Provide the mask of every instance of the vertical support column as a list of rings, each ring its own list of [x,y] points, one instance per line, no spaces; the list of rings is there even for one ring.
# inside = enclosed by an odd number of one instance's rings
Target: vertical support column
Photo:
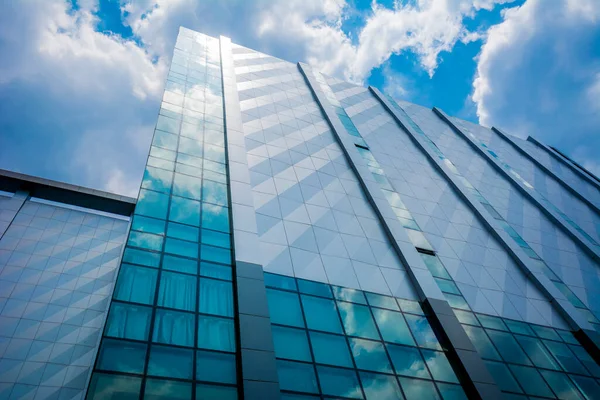
[[[299,67],[332,129],[364,191],[397,253],[406,267],[409,274],[432,323],[440,336],[440,341],[448,351],[448,357],[456,368],[459,379],[468,397],[474,399],[502,399],[502,394],[470,340],[446,300],[429,271],[409,239],[405,229],[399,222],[391,207],[385,198],[382,190],[369,171],[365,162],[358,152],[346,129],[335,113],[308,66],[298,63]]]
[[[29,196],[29,192],[22,190],[18,190],[11,198],[4,203],[3,208],[0,212],[0,239],[2,238],[9,227]]]
[[[258,236],[252,193],[246,155],[246,150],[230,39],[221,35],[220,45],[223,87],[225,106],[225,137],[227,149],[232,217],[233,252],[236,268],[235,282],[237,297],[237,308],[239,315],[239,341],[241,349],[241,376],[244,400],[265,399],[278,399],[280,396],[272,334],[262,267],[260,259],[260,244]]]

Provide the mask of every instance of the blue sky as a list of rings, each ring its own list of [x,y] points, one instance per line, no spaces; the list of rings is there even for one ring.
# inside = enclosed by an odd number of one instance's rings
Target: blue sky
[[[235,42],[290,61],[306,61],[328,74],[365,85],[370,84],[405,100],[430,107],[436,105],[452,115],[502,129],[523,138],[530,134],[564,151],[598,175],[600,168],[600,2],[593,0],[251,0],[7,0],[0,5],[0,167],[123,194],[136,195],[160,101],[165,76],[179,25],[215,36],[226,35]]]

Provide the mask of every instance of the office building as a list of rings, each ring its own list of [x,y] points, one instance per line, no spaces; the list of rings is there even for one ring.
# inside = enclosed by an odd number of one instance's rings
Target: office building
[[[91,399],[301,399],[334,398],[383,399],[543,398],[594,399],[600,395],[600,180],[565,155],[532,138],[525,140],[449,116],[437,108],[430,109],[395,99],[374,88],[358,86],[324,75],[304,63],[294,64],[232,43],[227,37],[213,38],[181,27],[176,44],[138,199],[115,199],[111,210],[99,206],[107,193],[78,206],[110,212],[101,219],[119,221],[131,214],[130,225],[118,222],[118,234],[105,250],[119,253],[90,278],[86,267],[77,268],[78,278],[100,279],[97,308],[94,341],[85,365],[34,360],[30,350],[8,358],[14,340],[36,340],[20,337],[20,328],[35,325],[26,313],[31,298],[20,299],[20,277],[41,256],[51,266],[58,242],[41,254],[32,253],[28,227],[36,217],[19,217],[27,207],[15,214],[25,189],[14,190],[2,206],[7,228],[2,240],[2,285],[11,288],[1,314],[17,327],[5,338],[6,348],[2,361],[21,368],[1,381],[13,390],[49,390],[44,371],[57,363],[70,378],[73,367],[80,367],[79,392],[69,392],[65,378],[58,391]],[[34,383],[23,382],[34,362],[41,363]],[[82,329],[62,318],[58,331]],[[75,244],[63,263],[78,262]],[[64,271],[52,284],[56,290],[78,290],[61,288]],[[35,303],[54,307],[54,296]]]

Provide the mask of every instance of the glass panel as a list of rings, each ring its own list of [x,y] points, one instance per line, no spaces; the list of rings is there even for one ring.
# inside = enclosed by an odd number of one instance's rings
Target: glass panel
[[[544,340],[543,342],[550,351],[555,358],[563,369],[567,372],[584,374],[587,375],[588,373],[583,366],[570,350],[566,344],[552,341]]]
[[[542,375],[551,388],[557,395],[559,399],[584,399],[579,393],[575,386],[570,380],[566,374],[557,372],[544,370],[540,370]]]
[[[158,268],[160,261],[160,254],[156,253],[152,253],[141,250],[130,248],[126,248],[123,257],[123,262],[138,264],[151,267]]]
[[[568,346],[571,350],[587,369],[594,377],[600,377],[600,367],[594,360],[587,352],[583,347],[579,346],[572,346]]]
[[[229,249],[205,245],[201,245],[201,259],[203,260],[215,262],[225,264],[231,264],[231,253]]]
[[[586,397],[586,399],[591,400],[595,400],[600,399],[600,385],[594,380],[590,378],[581,376],[573,375],[569,375],[579,389]]]
[[[194,335],[195,315],[187,313],[173,311],[169,310],[157,309],[155,316],[153,339],[154,342],[192,347],[194,344]]]
[[[128,240],[127,245],[135,247],[138,247],[150,250],[160,251],[162,248],[163,237],[157,235],[135,231],[131,231]]]
[[[178,272],[193,274],[197,274],[198,266],[198,262],[194,260],[187,259],[170,255],[164,255],[162,265],[163,269]]]
[[[334,301],[305,295],[301,295],[302,304],[308,329],[313,329],[336,333],[343,333]]]
[[[155,290],[156,286],[157,270],[148,268],[135,266],[126,264],[122,264],[113,297],[118,300],[147,304],[152,304],[154,301]]]
[[[443,400],[467,400],[467,396],[461,386],[438,382],[437,385],[440,392],[442,396]]]
[[[228,208],[206,203],[203,203],[202,223],[202,227],[214,230],[225,232],[229,232],[229,212]]]
[[[179,127],[181,122],[175,119],[170,118],[159,115],[158,121],[157,122],[156,129],[162,130],[168,132],[175,133],[179,133]]]
[[[173,195],[179,196],[196,200],[201,200],[202,179],[186,175],[175,173],[172,192]]]
[[[309,333],[315,361],[316,363],[320,363],[348,367],[353,367],[353,364],[345,337],[341,336],[310,331]]]
[[[505,320],[506,325],[507,325],[509,330],[514,333],[532,336],[536,336],[535,335],[533,331],[527,323],[518,321],[509,320]]]
[[[177,146],[178,136],[173,134],[168,133],[160,130],[155,130],[153,141],[152,143],[154,146],[164,148],[170,150],[176,150]]]
[[[97,369],[139,374],[143,373],[146,354],[146,344],[115,340],[104,339],[98,355]]]
[[[231,242],[230,235],[225,233],[213,231],[212,230],[202,229],[201,242],[207,244],[214,246],[226,248],[231,248]]]
[[[192,379],[193,355],[193,350],[164,346],[152,345],[150,352],[150,356],[148,364],[148,375],[160,376],[187,379]]]
[[[273,341],[275,350],[276,357],[311,362],[312,358],[310,352],[306,331],[292,328],[286,328],[278,326],[272,326]]]
[[[367,304],[365,297],[362,291],[347,288],[332,286],[332,288],[335,299],[355,303],[363,304]]]
[[[136,340],[147,340],[152,309],[148,307],[112,302],[105,330],[105,335]]]
[[[449,280],[452,280],[451,276],[450,276],[441,262],[437,256],[421,253],[419,253],[425,264],[430,271],[434,277],[441,278]]]
[[[348,339],[357,368],[371,371],[393,373],[392,369],[389,363],[385,349],[382,343],[363,339]]]
[[[329,298],[333,298],[331,289],[328,285],[321,283],[299,279],[297,279],[298,288],[301,293],[309,294],[317,296]]]
[[[147,217],[136,215],[133,219],[131,229],[155,234],[164,235],[165,221]]]
[[[506,364],[498,362],[488,361],[484,361],[490,373],[496,382],[500,390],[514,392],[518,393],[522,393],[522,391],[514,377],[513,377]]]
[[[360,371],[359,373],[365,395],[367,400],[373,400],[384,399],[388,400],[397,399],[404,399],[397,381],[393,376],[382,375]]]
[[[372,311],[384,341],[400,344],[415,345],[415,343],[409,331],[409,329],[401,313],[381,309],[373,308]]]
[[[447,382],[458,383],[458,380],[450,364],[447,359],[446,355],[442,352],[427,350],[423,349],[422,354],[433,378],[435,380],[443,381]]]
[[[167,212],[169,201],[169,196],[165,194],[143,189],[141,189],[135,209],[136,214],[144,215],[161,219],[166,219]]]
[[[465,324],[476,325],[480,325],[479,322],[473,313],[466,311],[455,309],[453,311],[460,323]]]
[[[172,196],[169,216],[169,220],[185,224],[198,226],[200,219],[200,202],[179,197]]]
[[[502,319],[497,317],[479,314],[477,314],[477,316],[483,327],[486,328],[496,329],[505,331],[508,330]]]
[[[501,360],[500,356],[487,336],[482,328],[465,325],[464,328],[471,341],[475,347],[482,357],[494,360]]]
[[[215,279],[200,278],[199,312],[209,314],[233,317],[233,299],[232,284],[229,282],[214,280]]]
[[[173,173],[172,172],[157,168],[147,166],[145,170],[144,176],[142,182],[142,188],[152,190],[163,193],[169,193],[171,189],[171,185]]]
[[[170,399],[179,400],[190,400],[192,396],[192,383],[153,379],[148,379],[145,385],[144,400],[166,400]]]
[[[407,399],[430,400],[440,400],[440,397],[437,392],[434,385],[432,381],[427,381],[401,377],[399,380],[402,388]]]
[[[396,374],[407,376],[430,379],[430,376],[418,348],[392,345],[386,345],[390,357],[396,371]]]
[[[108,399],[131,400],[138,400],[141,387],[141,378],[136,378],[127,376],[100,374],[102,373],[94,373],[91,380],[88,398],[92,400],[104,400]]]
[[[200,271],[200,275],[207,277],[228,280],[232,280],[232,269],[228,266],[215,264],[207,262],[201,262]]]
[[[232,352],[236,350],[235,334],[234,329],[234,321],[230,319],[206,316],[199,315],[198,318],[198,347],[207,349],[216,350],[228,351]]]
[[[270,289],[266,289],[271,322],[274,323],[299,327],[304,327],[304,324],[298,296],[296,293],[292,293]]]
[[[405,315],[406,320],[414,336],[418,346],[424,347],[432,349],[442,349],[428,321],[425,317],[421,317],[413,315]]]
[[[531,365],[531,362],[511,334],[503,332],[488,330],[486,330],[490,338],[504,359],[505,361],[520,364]]]
[[[374,323],[369,307],[345,302],[338,302],[337,304],[343,323],[346,334],[352,336],[357,336],[371,339],[380,340],[379,334]]]
[[[552,340],[561,341],[561,339],[554,329],[547,327],[540,326],[536,325],[530,325],[533,330],[540,338]]]
[[[420,315],[424,315],[424,313],[420,305],[417,301],[414,301],[402,299],[396,299],[396,300],[400,307],[403,312],[407,313],[411,313]]]
[[[536,369],[530,367],[526,367],[513,365],[508,365],[519,383],[524,390],[526,394],[535,396],[550,397],[554,397],[552,392],[546,384]]]
[[[234,384],[236,383],[236,371],[235,356],[236,355],[205,351],[197,351],[197,368],[196,372],[198,380]]]
[[[164,250],[166,253],[170,253],[192,258],[198,258],[198,243],[190,242],[172,238],[167,237]]]
[[[162,271],[157,304],[164,307],[173,308],[190,311],[195,311],[196,295],[196,278],[192,276],[170,272]]]
[[[202,184],[202,201],[209,203],[223,205],[228,205],[227,185],[211,181],[205,179]]]
[[[296,291],[297,289],[295,279],[290,277],[268,273],[264,273],[264,279],[266,287],[273,287],[283,289]]]
[[[237,389],[234,387],[221,386],[217,386],[202,384],[196,384],[196,400],[238,400]]]
[[[167,235],[174,238],[186,240],[191,241],[197,241],[199,236],[199,228],[187,225],[180,224],[172,222],[168,223]]]
[[[452,308],[456,308],[464,310],[470,310],[470,307],[466,301],[462,296],[455,295],[447,293],[444,293],[444,296]]]
[[[277,367],[280,389],[301,392],[318,393],[317,383],[313,365],[309,364],[287,361],[277,360]]]
[[[363,397],[359,382],[354,370],[341,369],[329,367],[317,366],[317,371],[320,381],[322,394],[327,395],[361,399]]]
[[[515,335],[515,337],[519,343],[523,348],[535,366],[543,368],[551,369],[556,370],[560,370],[560,369],[556,362],[543,345],[540,340],[530,337]]]
[[[366,292],[366,296],[369,304],[374,307],[386,308],[391,310],[400,311],[399,307],[395,299],[391,297]]]

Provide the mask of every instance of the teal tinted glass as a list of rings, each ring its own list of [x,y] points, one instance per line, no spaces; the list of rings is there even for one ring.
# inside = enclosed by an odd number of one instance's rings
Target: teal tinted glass
[[[273,343],[274,345],[276,357],[302,361],[312,362],[312,358],[310,352],[307,335],[305,330],[291,328],[287,328],[279,326],[272,326]]]
[[[314,332],[310,331],[309,334],[314,356],[314,360],[316,363],[320,363],[345,367],[353,367],[352,361],[346,340],[343,336]]]
[[[550,351],[554,357],[563,369],[567,372],[583,374],[587,375],[588,373],[579,360],[574,355],[566,344],[552,341],[548,340],[543,340],[544,344]]]
[[[559,398],[572,399],[583,399],[579,392],[575,386],[566,374],[554,371],[540,370],[542,375],[553,391],[559,395]]]
[[[144,399],[159,400],[166,400],[170,399],[177,400],[191,400],[192,396],[192,384],[190,383],[166,380],[152,379],[148,379],[145,384]]]
[[[527,335],[531,336],[535,336],[535,335],[533,331],[527,323],[518,321],[510,320],[505,320],[505,322],[509,330],[514,333],[519,334]]]
[[[192,199],[197,200],[201,200],[202,179],[186,175],[176,173],[174,178],[173,187],[172,191],[173,195]]]
[[[346,334],[352,336],[357,336],[370,339],[380,340],[379,335],[371,314],[369,307],[345,302],[337,302],[339,311]]]
[[[396,300],[399,305],[401,310],[406,313],[411,313],[420,315],[424,315],[424,313],[422,309],[420,304],[416,301],[409,300],[403,299],[399,299],[397,298]]]
[[[432,349],[437,349],[441,350],[441,347],[428,321],[425,317],[422,317],[414,315],[405,315],[406,320],[414,337],[416,341],[418,346],[424,347]]]
[[[197,357],[196,377],[198,380],[205,381],[234,384],[236,383],[236,374],[235,355],[208,351],[197,351],[196,355]]]
[[[94,373],[90,382],[88,398],[94,400],[103,400],[107,398],[112,398],[122,400],[138,400],[141,387],[142,379],[128,376],[101,374],[103,373]]]
[[[297,279],[298,288],[301,293],[314,295],[317,296],[329,298],[333,298],[332,292],[329,285],[317,282],[299,279]]]
[[[169,193],[171,189],[171,185],[173,173],[172,172],[157,168],[147,166],[145,170],[144,176],[142,182],[142,188],[151,190],[163,193]]]
[[[505,324],[501,318],[496,317],[487,315],[477,314],[477,316],[481,324],[484,328],[489,328],[493,329],[504,330],[504,331],[508,330]]]
[[[205,278],[200,278],[199,295],[199,312],[209,314],[233,317],[233,291],[231,282],[217,280]]]
[[[415,343],[411,335],[408,327],[401,313],[381,309],[373,308],[372,311],[384,341],[398,344],[415,345]]]
[[[366,295],[369,304],[374,307],[386,308],[391,310],[400,311],[399,307],[395,299],[392,297],[367,292]]]
[[[531,327],[534,331],[538,337],[545,339],[553,340],[557,341],[561,341],[561,339],[557,332],[554,329],[547,327],[536,325],[531,325]]]
[[[188,379],[192,379],[193,357],[193,350],[172,347],[153,345],[150,351],[150,356],[148,364],[148,375]]]
[[[360,371],[359,373],[366,400],[391,399],[389,400],[396,399],[402,400],[404,398],[401,391],[398,383],[395,377],[391,376],[366,372]]]
[[[320,366],[317,366],[317,371],[321,387],[322,394],[327,395],[359,399],[363,398],[362,391],[358,379],[356,375],[356,371],[352,370]]]
[[[197,274],[198,270],[198,263],[197,261],[171,255],[164,255],[163,257],[162,268],[166,270],[185,273],[190,274]]]
[[[202,209],[202,227],[213,230],[224,232],[229,232],[230,229],[229,224],[229,212],[228,208],[219,206],[214,204],[204,203]]]
[[[163,237],[161,236],[147,233],[134,231],[131,231],[127,243],[128,246],[139,247],[144,249],[158,251],[162,250]]]
[[[236,387],[218,386],[204,384],[196,384],[196,400],[238,400],[237,391]]]
[[[98,354],[97,369],[140,374],[143,372],[146,353],[146,345],[138,343],[106,339],[102,343],[102,345]]]
[[[194,337],[195,315],[193,314],[169,310],[157,309],[155,315],[153,338],[154,342],[184,346],[194,346]]]
[[[432,400],[440,400],[440,397],[436,390],[435,385],[430,381],[418,380],[416,379],[400,377],[399,380],[402,388],[407,399]]]
[[[499,362],[489,361],[485,361],[486,366],[488,370],[496,382],[500,390],[514,392],[518,393],[522,393],[521,389],[517,382],[508,368],[506,364]]]
[[[267,289],[267,297],[271,322],[274,323],[299,327],[304,327],[304,323],[300,306],[299,294],[270,289]]]
[[[169,220],[189,225],[198,226],[200,221],[200,202],[180,197],[172,196],[169,215]]]
[[[361,304],[367,304],[365,297],[362,291],[357,290],[353,289],[332,286],[332,290],[335,298],[338,300]]]
[[[445,354],[446,353],[435,351],[422,349],[422,354],[434,380],[436,380],[454,383],[458,383],[458,380]]]
[[[447,279],[448,280],[452,280],[451,276],[450,276],[441,262],[437,256],[421,253],[419,253],[425,264],[430,271],[434,277],[439,278]]]
[[[193,226],[185,225],[173,222],[169,222],[167,229],[167,235],[174,238],[190,241],[197,241],[199,234],[199,228]]]
[[[160,254],[145,251],[131,248],[126,248],[123,257],[123,262],[142,265],[155,268],[159,267],[160,259]]]
[[[277,368],[280,390],[287,390],[299,392],[318,393],[317,383],[314,368],[312,364],[301,363],[281,360],[277,360]]]
[[[434,278],[438,286],[442,292],[449,293],[457,295],[461,295],[460,291],[454,282],[446,279],[436,278]]]
[[[531,362],[511,334],[503,332],[488,330],[488,335],[504,359],[505,361],[525,365],[531,365]]]
[[[213,246],[227,248],[231,248],[231,240],[230,235],[225,233],[204,229],[203,228],[201,236],[201,242]]]
[[[519,335],[515,335],[515,337],[530,359],[536,367],[546,368],[556,370],[560,370],[559,366],[550,354],[543,345],[540,340],[532,337],[523,336]]]
[[[230,266],[215,264],[208,262],[200,262],[200,275],[205,277],[221,279],[226,280],[232,280],[232,269]]]
[[[591,356],[583,347],[579,346],[569,345],[569,347],[574,354],[594,377],[600,377],[600,367],[594,360]]]
[[[455,309],[453,311],[460,323],[464,324],[475,325],[480,325],[479,322],[473,313],[466,311]]]
[[[441,394],[443,400],[467,400],[467,396],[461,386],[438,382],[437,383],[437,387]]]
[[[197,346],[200,348],[233,352],[236,348],[234,325],[234,321],[230,319],[215,317],[200,315],[198,318],[198,337]]]
[[[141,189],[135,209],[135,213],[141,215],[162,219],[166,219],[169,201],[169,195],[148,190]]]
[[[305,295],[301,295],[301,299],[305,317],[308,328],[318,330],[336,333],[343,333],[336,308],[335,302],[332,300]]]
[[[131,229],[160,235],[164,235],[165,227],[165,221],[152,218],[144,217],[137,214],[133,219]]]
[[[487,336],[485,332],[482,328],[465,325],[464,328],[471,341],[475,347],[482,357],[494,360],[501,360],[500,356]]]
[[[451,307],[463,310],[470,310],[470,307],[466,301],[463,296],[448,293],[444,293],[444,296],[448,302]]]
[[[392,373],[393,372],[384,347],[382,343],[369,340],[351,338],[349,341],[350,346],[357,368],[371,371]]]
[[[201,247],[201,259],[207,261],[225,264],[231,264],[231,253],[229,249],[225,248],[210,246],[202,244]]]
[[[413,347],[399,346],[388,344],[386,346],[394,367],[396,374],[401,375],[420,378],[431,378],[420,353],[418,349]]]
[[[195,311],[197,278],[193,276],[164,271],[161,273],[161,279],[158,296],[157,303],[160,306],[190,311]]]
[[[600,385],[598,382],[591,378],[575,375],[570,375],[571,378],[582,394],[583,393],[585,395],[586,399],[595,400],[599,398],[597,393],[600,393]]]
[[[152,304],[154,301],[156,282],[158,271],[153,269],[124,264],[122,264],[116,285],[113,297],[116,299],[131,302],[147,304]]]
[[[295,279],[290,277],[268,273],[264,273],[264,279],[266,287],[271,287],[283,289],[297,291],[296,283]]]
[[[202,201],[204,202],[221,205],[227,205],[228,200],[227,191],[227,185],[211,181],[205,179],[202,184]]]
[[[173,238],[167,237],[165,243],[165,247],[164,249],[165,253],[169,253],[181,256],[192,258],[198,258],[198,244],[194,242],[190,242]]]
[[[509,367],[515,377],[525,392],[526,394],[535,396],[548,397],[554,397],[552,392],[535,368],[513,365],[509,365]]]
[[[113,302],[111,306],[105,329],[105,335],[114,337],[138,340],[147,340],[152,309],[149,307]]]

